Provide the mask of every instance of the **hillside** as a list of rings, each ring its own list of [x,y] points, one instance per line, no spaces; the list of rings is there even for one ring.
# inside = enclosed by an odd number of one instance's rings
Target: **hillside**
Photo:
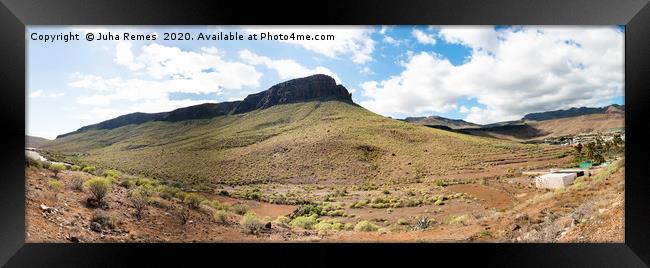
[[[536,113],[531,113],[524,116],[522,120],[530,120],[539,121],[572,117],[595,114],[599,114],[624,113],[625,105],[620,105],[614,104],[608,106],[595,108],[589,107],[572,108],[565,110],[561,110],[551,111]]]
[[[107,168],[114,168],[131,173],[190,184],[203,188],[216,184],[247,184],[273,181],[292,182],[336,181],[355,182],[370,180],[405,180],[448,173],[454,170],[480,170],[484,162],[511,154],[526,158],[557,156],[546,151],[556,149],[471,136],[429,128],[379,116],[351,102],[349,93],[341,85],[316,87],[321,80],[303,79],[289,81],[275,86],[266,91],[249,96],[228,114],[205,119],[191,119],[176,121],[156,119],[109,128],[85,127],[74,133],[62,136],[44,146],[45,151],[60,155],[70,161]],[[284,93],[276,89],[295,84],[302,85]]]
[[[624,128],[624,113],[618,112],[611,112],[592,114],[537,121],[526,121],[512,122],[508,124],[489,126],[484,126],[480,128],[469,128],[461,129],[460,131],[467,134],[505,139],[522,141],[533,140],[540,140],[545,138],[556,137],[586,133],[605,133],[610,131]]]
[[[33,136],[26,135],[25,138],[25,147],[28,148],[37,148],[41,146],[43,144],[50,141],[49,139]]]
[[[402,120],[407,122],[412,123],[430,126],[436,127],[438,126],[447,127],[451,129],[470,128],[476,128],[480,127],[480,125],[468,122],[458,119],[450,119],[438,116],[429,116],[425,117],[408,117]]]

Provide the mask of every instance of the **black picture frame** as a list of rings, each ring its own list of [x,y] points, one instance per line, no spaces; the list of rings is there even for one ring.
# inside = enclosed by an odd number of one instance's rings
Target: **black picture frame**
[[[149,266],[176,264],[186,266],[195,261],[205,261],[212,266],[224,265],[233,262],[246,266],[254,264],[329,266],[348,265],[354,261],[364,266],[393,264],[403,266],[418,262],[436,265],[448,259],[456,266],[471,263],[490,266],[642,267],[650,264],[650,186],[646,174],[650,174],[650,166],[646,161],[650,146],[643,132],[650,100],[650,8],[647,0],[608,1],[602,0],[554,0],[550,1],[514,0],[482,1],[457,0],[437,1],[406,0],[394,1],[324,1],[320,2],[234,1],[142,1],[134,0],[92,1],[75,0],[39,1],[0,0],[0,122],[5,139],[1,144],[0,211],[0,262],[8,267],[59,266],[122,266],[143,263]],[[24,151],[26,102],[25,25],[76,25],[267,25],[302,24],[386,25],[403,24],[453,25],[625,25],[625,74],[626,136],[625,243],[603,244],[478,244],[184,244],[25,244],[25,210]]]

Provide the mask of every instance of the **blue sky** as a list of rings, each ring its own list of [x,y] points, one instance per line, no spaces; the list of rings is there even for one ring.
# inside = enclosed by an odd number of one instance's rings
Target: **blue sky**
[[[613,103],[623,104],[623,29],[619,27],[472,27],[423,26],[371,27],[222,27],[213,26],[191,27],[31,27],[27,28],[27,134],[52,138],[88,125],[131,112],[158,112],[201,103],[237,100],[288,79],[319,73],[331,75],[351,91],[355,102],[376,113],[393,117],[436,115],[480,123],[490,123],[521,118],[526,113],[580,106],[601,106]],[[163,33],[187,32],[194,38],[200,33],[208,34],[236,32],[245,36],[260,32],[311,34],[334,34],[334,41],[164,41]],[[84,41],[85,33],[121,35],[125,32],[136,34],[157,34],[156,41],[128,41],[122,40]],[[80,33],[81,41],[47,42],[32,40],[32,36],[70,33]]]

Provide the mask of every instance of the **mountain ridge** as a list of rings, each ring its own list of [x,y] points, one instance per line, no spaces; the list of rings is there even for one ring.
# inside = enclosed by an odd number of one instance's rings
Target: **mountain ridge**
[[[153,121],[161,121],[174,122],[197,119],[206,119],[225,115],[246,113],[254,110],[265,109],[277,105],[320,100],[318,101],[335,100],[352,103],[351,93],[342,85],[337,85],[332,77],[320,74],[289,80],[272,86],[268,89],[260,92],[248,95],[244,100],[218,103],[205,103],[197,105],[179,108],[168,112],[150,113],[137,112],[120,116],[94,124],[82,127],[75,131],[56,136],[60,138],[93,129],[112,129],[131,124],[140,124]]]

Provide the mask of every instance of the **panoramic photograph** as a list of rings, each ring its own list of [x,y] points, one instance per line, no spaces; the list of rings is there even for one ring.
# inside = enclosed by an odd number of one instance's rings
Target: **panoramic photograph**
[[[344,242],[461,243],[624,243],[625,137],[624,50],[625,30],[624,26],[472,26],[404,25],[386,26],[26,26],[25,235],[27,243],[334,243]]]

